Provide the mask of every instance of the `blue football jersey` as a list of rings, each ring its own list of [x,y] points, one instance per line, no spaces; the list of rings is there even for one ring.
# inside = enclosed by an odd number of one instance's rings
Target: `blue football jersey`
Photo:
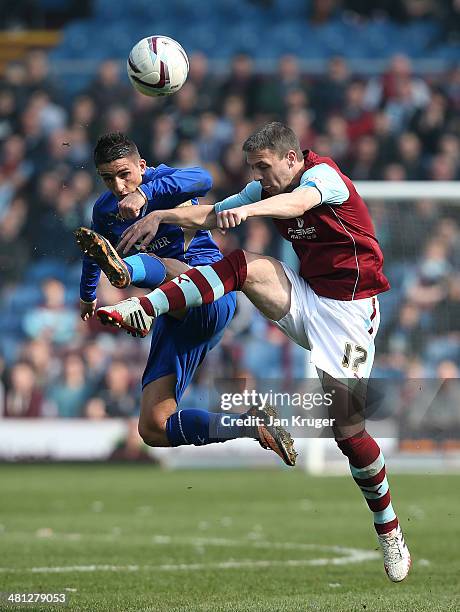
[[[197,197],[204,196],[212,186],[211,174],[199,167],[185,168],[173,168],[162,164],[157,167],[148,167],[144,173],[141,188],[148,200],[141,212],[142,216],[155,210],[172,208],[189,201],[194,205],[198,204]],[[147,248],[147,252],[151,252],[160,257],[174,258],[193,266],[212,263],[221,259],[222,255],[208,230],[185,230],[175,225],[161,223],[157,234]],[[113,246],[117,244],[123,232],[136,221],[123,219],[119,213],[118,200],[110,191],[105,191],[93,206],[92,229],[107,238]],[[96,298],[96,290],[101,271],[98,265],[89,256],[84,256],[83,261],[80,288],[80,296],[82,300],[91,301]]]

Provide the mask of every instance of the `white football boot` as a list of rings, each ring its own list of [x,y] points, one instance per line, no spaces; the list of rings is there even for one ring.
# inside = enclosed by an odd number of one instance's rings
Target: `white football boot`
[[[97,309],[96,314],[99,319],[103,324],[125,329],[129,334],[134,336],[145,337],[149,332],[156,317],[149,316],[141,306],[139,298],[135,297],[131,297],[112,306],[104,306]]]
[[[406,578],[409,572],[411,564],[411,557],[400,526],[386,534],[378,535],[378,540],[383,552],[385,570],[390,580],[394,582],[400,582]]]

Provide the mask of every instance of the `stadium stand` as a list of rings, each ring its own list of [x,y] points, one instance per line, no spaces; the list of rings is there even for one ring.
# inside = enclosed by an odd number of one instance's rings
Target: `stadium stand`
[[[117,2],[97,0],[86,15],[64,25],[61,43],[50,52],[29,50],[24,59],[7,63],[0,84],[0,358],[2,374],[0,416],[102,417],[135,415],[138,408],[138,380],[148,352],[148,343],[109,332],[95,321],[81,323],[77,310],[80,256],[71,233],[75,227],[89,224],[92,204],[102,188],[92,167],[92,147],[98,134],[111,130],[125,130],[137,141],[142,154],[153,165],[162,162],[174,165],[204,164],[214,176],[214,189],[204,201],[210,203],[237,190],[248,178],[239,146],[258,124],[274,117],[288,122],[299,135],[304,146],[333,157],[354,180],[459,180],[460,167],[460,70],[453,9],[425,1],[426,14],[413,14],[412,2],[401,2],[397,20],[363,2],[291,2],[288,16],[281,0],[210,3],[204,0],[172,0],[167,4],[132,0],[128,17]],[[460,208],[428,198],[412,203],[373,200],[370,204],[393,290],[381,298],[382,321],[374,375],[402,379],[415,372],[421,377],[447,373],[458,376],[460,365]],[[238,314],[221,344],[208,357],[209,366],[184,398],[184,406],[198,395],[208,375],[236,376],[245,371],[256,377],[298,378],[304,374],[304,353],[240,299]],[[167,100],[142,97],[129,88],[120,60],[136,40],[150,33],[153,16],[156,30],[178,38],[190,53],[191,73],[183,89]],[[225,252],[239,246],[280,257],[285,253],[269,223],[254,221],[241,231],[216,237]],[[59,65],[77,58],[98,66],[97,75],[90,71],[73,79]],[[361,75],[352,70],[354,58],[376,59],[385,65],[384,71]],[[443,71],[415,73],[412,61],[426,58],[444,60]],[[124,294],[101,281],[99,303],[114,303]],[[304,71],[303,59],[327,60],[327,71],[320,76]],[[216,71],[210,57],[231,63],[228,72]],[[276,63],[274,70],[261,69],[265,59]],[[175,16],[174,25],[167,20],[171,10]]]

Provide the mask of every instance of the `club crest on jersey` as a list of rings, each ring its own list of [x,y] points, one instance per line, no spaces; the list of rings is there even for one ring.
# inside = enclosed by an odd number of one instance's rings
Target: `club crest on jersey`
[[[315,226],[305,227],[304,226],[305,219],[301,217],[297,217],[296,220],[297,224],[297,228],[290,227],[287,229],[288,239],[292,240],[307,239],[309,240],[317,238]]]

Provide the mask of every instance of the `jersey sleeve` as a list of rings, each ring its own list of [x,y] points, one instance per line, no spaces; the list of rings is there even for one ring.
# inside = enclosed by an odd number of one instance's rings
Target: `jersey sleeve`
[[[216,203],[214,207],[216,214],[220,212],[252,203],[257,202],[261,199],[261,194],[262,190],[260,182],[256,181],[252,181],[239,193],[228,197],[221,201]]]
[[[323,163],[315,166],[309,169],[302,175],[299,187],[296,188],[295,191],[307,187],[314,187],[319,191],[321,198],[321,202],[317,205],[325,204],[340,205],[349,198],[349,191],[345,183],[337,171],[329,165]]]
[[[154,172],[152,178],[141,184],[140,188],[146,196],[148,201],[144,214],[148,214],[154,210],[173,208],[185,201],[197,197],[204,196],[212,188],[212,179],[210,174],[204,169],[200,167],[191,167],[189,168],[170,168],[171,172],[158,174],[156,177]]]
[[[86,302],[93,302],[96,298],[96,289],[100,278],[101,270],[97,263],[93,259],[86,255],[83,255],[82,264],[82,269],[80,283],[80,299]],[[97,213],[97,206],[98,202],[96,202],[93,211],[91,229],[101,234],[104,234],[102,223]]]

